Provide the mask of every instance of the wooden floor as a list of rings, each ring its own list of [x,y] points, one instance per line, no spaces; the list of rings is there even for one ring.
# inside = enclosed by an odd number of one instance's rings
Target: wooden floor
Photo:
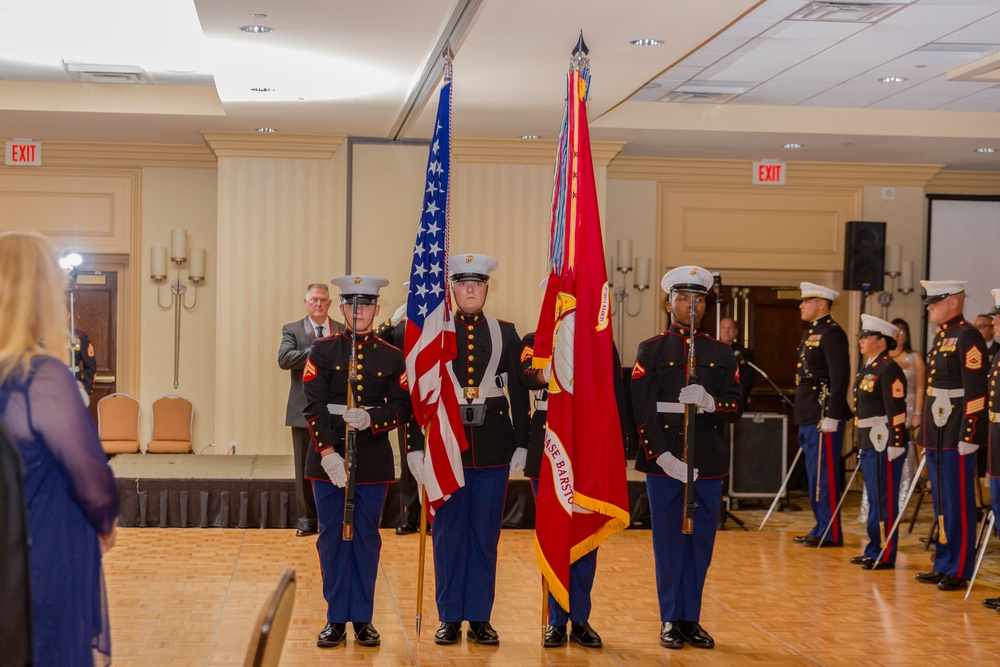
[[[929,520],[928,509],[913,534],[905,537],[895,571],[865,572],[847,560],[861,552],[863,527],[857,521],[856,496],[847,512],[845,548],[813,550],[792,544],[791,537],[808,529],[808,511],[776,513],[762,533],[755,530],[765,511],[742,507],[737,514],[753,528],[749,533],[731,528],[719,533],[705,592],[702,623],[718,642],[715,650],[661,649],[650,531],[631,531],[612,537],[600,550],[591,622],[606,641],[603,650],[585,649],[577,645],[547,650],[539,646],[540,592],[531,531],[506,530],[501,534],[497,598],[492,621],[502,638],[500,647],[481,647],[467,641],[445,648],[432,643],[437,621],[433,600],[432,564],[429,557],[423,633],[418,640],[414,631],[418,537],[384,531],[381,570],[376,592],[374,623],[384,640],[380,648],[361,648],[352,643],[333,649],[317,649],[314,637],[326,622],[314,538],[296,538],[292,530],[182,529],[122,529],[117,546],[104,560],[111,607],[114,665],[241,665],[253,620],[284,568],[295,568],[300,586],[281,665],[636,665],[885,665],[993,663],[1000,660],[1000,615],[981,606],[982,598],[1000,596],[1000,549],[995,538],[969,601],[962,592],[943,592],[914,581],[913,573],[930,570],[929,554],[919,541]]]

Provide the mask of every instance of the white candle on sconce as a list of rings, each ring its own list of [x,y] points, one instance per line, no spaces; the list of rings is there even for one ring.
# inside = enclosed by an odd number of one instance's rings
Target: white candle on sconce
[[[899,290],[908,292],[913,290],[913,273],[914,265],[912,261],[905,261],[901,263],[899,282]]]
[[[182,262],[187,259],[187,245],[186,230],[182,229],[173,229],[171,239],[171,260],[175,262]]]
[[[151,270],[150,274],[154,279],[159,278],[165,278],[167,274],[167,247],[151,247]]]
[[[614,255],[609,254],[607,257],[607,275],[609,287],[614,285],[614,276],[617,271],[616,261]]]
[[[617,264],[620,269],[626,269],[630,270],[632,267],[632,241],[630,240],[619,239],[617,242]]]
[[[199,282],[205,278],[205,260],[206,254],[204,248],[193,248],[191,251],[188,273],[191,280],[195,282]]]
[[[648,257],[639,257],[636,262],[635,287],[642,287],[644,288],[649,286],[649,282],[651,263],[651,259]]]
[[[898,275],[901,271],[901,246],[897,244],[890,244],[886,247],[885,264],[885,272],[891,275],[896,274]]]

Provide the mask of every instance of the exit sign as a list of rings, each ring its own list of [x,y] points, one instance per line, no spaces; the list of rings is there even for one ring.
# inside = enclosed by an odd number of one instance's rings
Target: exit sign
[[[32,165],[37,166],[41,165],[41,143],[24,139],[15,139],[6,142],[5,161],[6,165],[10,166],[21,165]]]
[[[763,185],[784,185],[785,181],[786,167],[785,163],[776,161],[760,161],[753,163],[753,170],[752,183]]]

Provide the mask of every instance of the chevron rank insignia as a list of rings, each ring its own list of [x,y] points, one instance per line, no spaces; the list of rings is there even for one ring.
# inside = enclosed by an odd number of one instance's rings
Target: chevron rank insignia
[[[637,379],[642,377],[646,374],[646,369],[636,360],[631,375],[632,379]]]
[[[317,376],[316,369],[311,360],[308,360],[306,365],[303,371],[303,382],[308,382],[314,379]]]
[[[981,351],[976,347],[972,347],[966,352],[965,361],[966,368],[970,370],[978,370],[982,368],[983,358]]]
[[[897,378],[892,384],[891,388],[892,390],[892,398],[905,398],[905,387],[902,381]]]

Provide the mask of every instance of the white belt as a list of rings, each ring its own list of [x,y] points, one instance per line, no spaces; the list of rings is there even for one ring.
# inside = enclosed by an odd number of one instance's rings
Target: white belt
[[[536,411],[547,411],[547,400],[536,400],[534,404]]]
[[[684,414],[685,410],[685,404],[670,402],[657,402],[657,412],[660,413]]]
[[[858,419],[857,424],[859,428],[871,428],[879,424],[886,424],[888,420],[885,415],[881,415],[860,419]]]
[[[347,406],[343,404],[327,404],[327,408],[329,413],[333,415],[345,415],[347,408]]]
[[[936,426],[940,428],[946,424],[952,412],[952,406],[951,399],[964,396],[964,388],[950,389],[934,388],[932,387],[927,390],[929,395],[933,397],[934,401],[932,405],[932,417]]]
[[[471,400],[472,404],[483,403],[488,398],[504,397],[503,388],[484,384],[477,388],[477,397]],[[465,388],[461,387],[456,387],[456,394],[461,406],[469,403],[469,399],[465,397]]]
[[[881,452],[885,450],[888,444],[888,418],[884,415],[856,420],[859,428],[865,428],[869,429],[868,438],[876,451]]]

